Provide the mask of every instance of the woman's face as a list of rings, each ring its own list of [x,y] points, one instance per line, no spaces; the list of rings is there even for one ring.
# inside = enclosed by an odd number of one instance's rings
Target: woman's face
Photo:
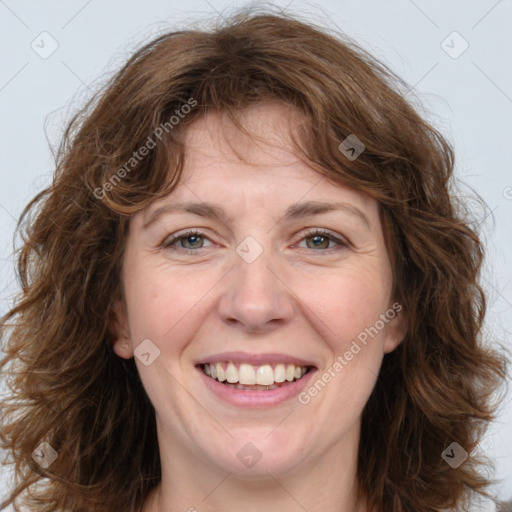
[[[297,113],[282,105],[268,104],[249,109],[243,118],[245,126],[267,141],[257,143],[237,130],[225,116],[212,112],[191,124],[187,132],[186,160],[181,182],[174,191],[131,219],[122,273],[127,308],[117,303],[118,334],[114,347],[119,357],[134,357],[144,386],[155,408],[160,447],[185,464],[200,461],[203,467],[254,477],[283,474],[305,468],[329,453],[356,454],[362,410],[373,388],[384,353],[393,350],[403,337],[403,321],[391,296],[392,275],[375,200],[349,188],[332,183],[296,157],[289,141],[289,125],[301,121]],[[232,382],[228,385],[212,378],[212,374]],[[246,388],[237,390],[236,381],[245,383]]]

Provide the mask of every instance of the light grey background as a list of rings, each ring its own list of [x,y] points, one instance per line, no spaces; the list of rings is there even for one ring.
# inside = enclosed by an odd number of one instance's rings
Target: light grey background
[[[512,0],[449,1],[401,0],[384,1],[374,0],[346,1],[324,0],[315,4],[292,0],[275,4],[292,12],[312,14],[311,19],[340,28],[387,63],[414,88],[410,91],[420,97],[432,123],[442,131],[455,146],[458,176],[482,195],[490,209],[479,213],[484,236],[488,252],[485,276],[489,297],[488,332],[511,345],[512,317],[512,174],[509,154],[512,141],[512,30]],[[52,159],[45,135],[45,125],[52,144],[57,144],[65,122],[75,107],[84,103],[100,81],[121,65],[135,47],[160,31],[189,18],[207,17],[244,4],[214,0],[187,0],[185,12],[181,3],[168,1],[116,0],[21,1],[0,0],[1,59],[0,64],[0,116],[1,120],[0,155],[0,314],[5,313],[16,290],[11,252],[15,220],[28,200],[52,179]],[[512,499],[512,409],[510,392],[503,404],[499,419],[489,432],[480,449],[496,463],[496,478],[501,479],[492,490],[501,499]],[[45,30],[57,41],[58,48],[50,57],[42,58],[30,45],[43,52],[51,48],[51,38],[41,34]],[[7,475],[0,472],[0,496],[5,493]],[[467,50],[458,55],[467,43]]]

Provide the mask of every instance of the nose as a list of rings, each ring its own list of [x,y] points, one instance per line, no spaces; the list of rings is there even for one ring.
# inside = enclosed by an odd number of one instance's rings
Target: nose
[[[294,305],[293,294],[283,277],[279,275],[278,266],[269,251],[264,251],[256,260],[249,263],[235,253],[234,268],[228,273],[223,281],[222,295],[218,307],[218,313],[224,322],[250,333],[261,332],[268,332],[289,322],[292,318],[295,310]]]

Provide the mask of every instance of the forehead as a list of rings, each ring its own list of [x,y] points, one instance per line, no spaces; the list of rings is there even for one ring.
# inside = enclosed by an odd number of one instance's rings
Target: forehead
[[[230,119],[226,113],[211,111],[188,126],[186,136],[185,162],[180,183],[171,196],[178,200],[190,195],[191,188],[197,195],[196,199],[218,196],[219,200],[224,200],[227,193],[231,193],[233,197],[253,199],[268,197],[268,204],[292,203],[301,200],[335,201],[340,200],[348,201],[359,207],[376,212],[377,206],[376,201],[368,195],[330,179],[316,171],[298,156],[293,146],[291,133],[305,120],[301,113],[293,107],[278,102],[257,105],[243,112],[238,118],[241,124],[250,133],[244,133]]]
[[[191,123],[187,129],[185,138],[186,148],[186,159],[195,163],[198,158],[250,165],[289,165],[298,160],[291,142],[291,131],[304,121],[303,116],[296,108],[275,102],[259,104],[234,114],[247,133],[241,130],[233,122],[227,112],[221,112],[213,110]]]

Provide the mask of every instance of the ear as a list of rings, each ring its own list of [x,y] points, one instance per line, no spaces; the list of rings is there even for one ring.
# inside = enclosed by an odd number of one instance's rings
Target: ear
[[[403,340],[407,332],[407,327],[408,323],[403,307],[399,302],[395,302],[388,310],[385,314],[390,318],[394,311],[395,315],[388,322],[386,336],[384,344],[384,352],[386,353],[393,352]]]
[[[126,307],[123,300],[119,299],[114,302],[109,315],[109,329],[113,337],[113,350],[118,356],[125,359],[129,359],[133,357],[133,349],[128,327]]]

